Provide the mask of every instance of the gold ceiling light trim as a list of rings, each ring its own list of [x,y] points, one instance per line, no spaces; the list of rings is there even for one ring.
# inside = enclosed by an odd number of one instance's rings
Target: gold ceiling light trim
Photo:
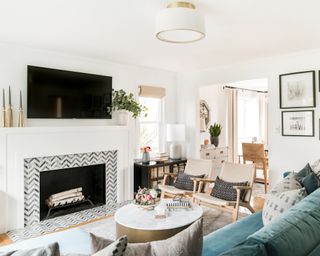
[[[168,5],[167,8],[172,8],[181,7],[185,8],[196,9],[195,5],[189,2],[186,2],[180,1],[178,2],[174,2]]]

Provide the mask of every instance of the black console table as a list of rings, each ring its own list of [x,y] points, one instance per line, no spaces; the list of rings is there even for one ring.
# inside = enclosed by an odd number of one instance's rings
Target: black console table
[[[163,179],[163,173],[166,172],[172,172],[170,173],[176,172],[183,171],[185,167],[187,159],[183,159],[177,160],[169,160],[161,162],[152,161],[148,164],[144,164],[141,162],[134,162],[134,192],[137,192],[139,186],[145,188],[154,188],[156,185],[161,183]]]

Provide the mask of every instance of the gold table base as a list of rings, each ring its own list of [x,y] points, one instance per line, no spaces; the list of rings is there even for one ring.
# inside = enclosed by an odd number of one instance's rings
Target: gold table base
[[[116,223],[116,234],[117,238],[126,235],[129,243],[141,243],[155,241],[160,240],[164,240],[171,237],[185,229],[191,225],[192,224],[188,225],[177,228],[162,230],[143,230],[126,227],[118,223]]]

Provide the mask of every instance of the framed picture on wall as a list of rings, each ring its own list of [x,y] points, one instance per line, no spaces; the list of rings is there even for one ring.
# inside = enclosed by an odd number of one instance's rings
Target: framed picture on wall
[[[293,108],[303,108],[314,107],[316,106],[315,89],[315,71],[306,71],[302,72],[299,72],[279,75],[280,100],[280,109]]]
[[[300,111],[282,111],[282,136],[300,136],[313,137],[314,135],[314,110],[302,110]]]

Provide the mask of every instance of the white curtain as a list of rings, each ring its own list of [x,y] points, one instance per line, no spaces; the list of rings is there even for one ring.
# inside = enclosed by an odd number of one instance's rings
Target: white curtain
[[[228,94],[228,136],[229,156],[229,160],[232,162],[238,162],[238,110],[238,91],[233,89],[226,89]]]
[[[226,89],[228,94],[228,134],[229,160],[236,163],[239,162],[239,157],[242,153],[242,142],[253,142],[254,139],[267,145],[268,143],[268,131],[267,129],[268,125],[267,118],[268,114],[267,111],[268,107],[267,94],[235,89]]]
[[[258,94],[259,100],[259,105],[260,131],[260,138],[263,142],[266,147],[268,144],[268,94],[266,93],[260,93]]]

